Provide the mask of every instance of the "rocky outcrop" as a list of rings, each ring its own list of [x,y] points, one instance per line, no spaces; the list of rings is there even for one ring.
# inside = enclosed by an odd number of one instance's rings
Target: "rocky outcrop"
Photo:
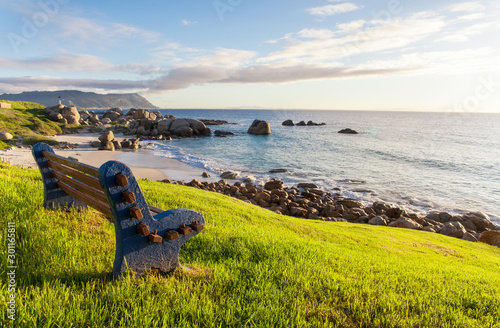
[[[284,120],[286,121],[282,122],[282,125],[285,126],[293,126],[295,125],[292,120]]]
[[[68,107],[63,105],[59,105],[57,106],[49,107],[45,109],[45,112],[51,120],[56,121],[62,124],[80,125],[80,121],[81,117],[79,112],[75,106]]]
[[[358,132],[354,130],[349,128],[344,128],[346,129],[343,129],[339,131],[338,132],[338,133],[343,134],[358,134]]]
[[[267,135],[271,134],[271,127],[269,122],[265,121],[258,120],[254,120],[254,121],[248,130],[249,135],[250,134],[259,135]]]

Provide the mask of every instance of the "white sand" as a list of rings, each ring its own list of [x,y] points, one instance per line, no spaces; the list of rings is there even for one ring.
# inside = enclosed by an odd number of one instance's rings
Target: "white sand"
[[[77,145],[74,149],[68,150],[59,150],[54,148],[55,152],[61,156],[77,158],[81,162],[97,167],[108,161],[113,160],[119,161],[129,166],[132,170],[136,178],[146,178],[153,181],[166,179],[182,181],[190,181],[194,179],[211,182],[217,181],[222,178],[215,176],[208,178],[202,178],[203,170],[191,166],[175,159],[164,158],[153,155],[152,151],[147,149],[115,151],[100,151],[90,147],[88,142],[97,140],[99,134],[88,134],[76,135],[59,135],[54,137],[55,141],[66,142]],[[37,168],[37,166],[30,149],[24,148],[13,148],[15,149],[5,151],[5,150],[0,151],[0,160],[6,162],[19,166]],[[121,141],[124,137],[117,134],[114,138]]]

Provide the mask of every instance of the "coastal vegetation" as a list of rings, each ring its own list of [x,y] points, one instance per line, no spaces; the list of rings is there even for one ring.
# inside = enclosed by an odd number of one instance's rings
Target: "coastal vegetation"
[[[0,213],[3,228],[14,221],[16,233],[16,321],[12,322],[5,311],[1,312],[0,319],[5,327],[194,327],[211,326],[302,327],[500,327],[500,248],[421,231],[337,222],[310,221],[277,214],[227,196],[184,186],[141,180],[140,185],[149,203],[162,209],[188,208],[201,212],[207,221],[205,232],[183,245],[180,255],[182,268],[168,275],[153,272],[139,279],[113,280],[114,226],[101,215],[92,211],[48,211],[43,208],[43,188],[39,171],[0,163],[0,188],[3,192]],[[1,260],[7,263],[5,231],[2,235]],[[6,303],[8,295],[6,280],[1,279],[2,303]],[[5,278],[7,270],[2,265],[0,274]]]
[[[9,148],[18,141],[17,137],[21,139],[23,144],[27,145],[31,145],[42,141],[52,145],[58,142],[46,137],[53,135],[62,133],[61,129],[58,123],[51,121],[43,110],[45,106],[35,103],[20,101],[10,101],[0,100],[2,102],[11,104],[11,108],[0,108],[0,131],[8,132],[15,137],[11,140],[0,141],[0,149]]]

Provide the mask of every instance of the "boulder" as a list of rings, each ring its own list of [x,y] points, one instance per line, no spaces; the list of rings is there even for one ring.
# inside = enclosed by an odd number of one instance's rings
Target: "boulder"
[[[102,124],[110,124],[112,122],[111,119],[107,118],[102,118],[101,121]]]
[[[103,115],[103,118],[108,118],[113,121],[115,121],[119,119],[122,114],[111,109],[111,110],[106,111]]]
[[[78,117],[72,116],[68,116],[66,117],[67,123],[67,124],[74,125],[79,125],[80,123],[79,124],[79,119],[76,118]]]
[[[400,208],[391,207],[385,211],[385,214],[387,217],[396,219],[400,218],[403,212]]]
[[[53,121],[57,121],[63,118],[62,114],[59,113],[54,111],[49,111],[48,114],[49,119]]]
[[[192,119],[186,119],[190,126],[193,130],[194,134],[199,135],[210,135],[210,129],[206,127],[204,123],[198,120]]]
[[[417,230],[421,230],[423,227],[415,221],[409,218],[402,217],[395,221],[395,226],[401,228],[413,229]]]
[[[183,127],[179,127],[171,132],[176,136],[185,137],[189,137],[193,136],[194,131],[188,126],[181,126]]]
[[[291,208],[290,209],[290,214],[291,216],[300,217],[306,217],[308,213],[307,210],[301,207],[293,207]]]
[[[338,212],[336,207],[332,205],[327,205],[323,211],[321,212],[321,216],[326,217],[332,217],[341,218],[342,216],[343,215]]]
[[[223,136],[233,136],[234,134],[234,133],[226,131],[216,130],[214,132],[214,136],[220,137]]]
[[[267,135],[271,134],[271,127],[269,122],[265,121],[258,120],[254,120],[254,121],[248,130],[249,135],[250,134],[259,135]]]
[[[148,136],[149,134],[149,133],[145,128],[144,126],[139,126],[139,127],[136,132],[137,135],[140,136]]]
[[[271,181],[267,181],[269,182],[265,183],[264,188],[267,190],[282,189],[283,185],[283,181],[275,180]]]
[[[102,142],[100,148],[99,146],[98,150],[103,150],[114,151],[115,149],[114,145],[112,141],[104,141],[106,142]]]
[[[372,225],[386,226],[388,221],[381,216],[376,216],[374,217],[367,222]]]
[[[189,122],[185,119],[175,119],[171,124],[171,125],[169,129],[170,131],[174,131],[179,128],[184,127],[190,127],[190,126]]]
[[[117,140],[113,140],[113,144],[115,149],[117,150],[122,148],[121,145],[121,143]]]
[[[336,204],[341,205],[348,208],[362,208],[363,206],[361,202],[357,200],[349,198],[344,198],[346,199],[340,199],[336,201]]]
[[[210,174],[206,172],[203,172],[202,175],[203,178],[209,178],[210,176]]]
[[[226,179],[235,179],[237,177],[238,173],[229,171],[225,171],[227,172],[223,172],[220,176],[221,178]]]
[[[358,134],[358,132],[349,128],[344,128],[346,129],[343,129],[339,131],[338,132],[338,133],[343,134]]]
[[[9,132],[0,132],[0,140],[9,140],[13,139],[12,133],[11,135]]]
[[[480,242],[487,243],[487,244],[495,246],[500,247],[500,231],[490,230],[492,231],[486,231],[482,233],[481,234],[478,240]]]
[[[159,132],[159,133],[163,134],[168,132],[169,131],[171,126],[174,121],[173,119],[165,119],[167,120],[162,120],[158,122],[158,124],[157,128]]]
[[[294,126],[294,124],[292,120],[286,120],[281,124],[284,126]]]
[[[123,108],[117,107],[116,108],[112,108],[109,110],[117,113],[121,116],[125,115],[124,114],[123,110],[121,109]]]
[[[477,227],[479,231],[483,231],[487,229],[492,230],[498,229],[497,228],[490,219],[489,216],[484,213],[480,212],[472,212],[464,215],[465,218],[473,222],[476,227]]]
[[[158,111],[154,111],[153,113],[156,117],[156,119],[160,119],[164,117],[163,116],[160,111],[156,110]]]
[[[132,115],[134,119],[138,119],[149,118],[149,111],[147,110],[142,109],[132,110],[131,108]]]
[[[467,232],[463,235],[462,239],[465,240],[473,242],[477,242],[478,240],[474,235],[468,232]]]
[[[109,141],[113,141],[114,139],[114,135],[112,131],[104,131],[99,138],[99,140],[103,143]]]
[[[100,120],[97,114],[93,114],[92,116],[91,114],[90,121],[93,123],[100,123]]]
[[[94,148],[99,148],[101,146],[101,142],[99,141],[92,141],[90,144],[91,147]]]
[[[306,126],[306,123],[304,121],[300,121],[300,122],[295,125],[297,126]]]
[[[76,107],[72,106],[70,107],[64,107],[61,111],[61,113],[65,119],[66,118],[69,116],[74,116],[78,122],[80,119],[80,114],[77,109]]]
[[[122,148],[130,148],[132,146],[132,142],[127,139],[123,139],[125,140],[122,140],[121,145]]]
[[[442,234],[449,236],[458,238],[462,238],[467,231],[465,229],[461,223],[456,221],[452,221],[444,224],[442,228],[438,231]]]
[[[318,188],[318,186],[314,184],[310,183],[300,183],[296,186],[299,188]]]

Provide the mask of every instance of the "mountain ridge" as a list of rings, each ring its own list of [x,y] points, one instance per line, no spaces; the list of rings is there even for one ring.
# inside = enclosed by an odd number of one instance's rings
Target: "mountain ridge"
[[[137,93],[115,94],[100,94],[92,92],[85,92],[77,90],[62,90],[60,91],[27,91],[17,94],[9,94],[5,93],[0,95],[0,99],[15,101],[25,101],[38,103],[48,107],[57,105],[60,97],[63,104],[75,106],[79,109],[103,109],[116,107],[131,108],[156,109],[159,108],[151,103],[144,97]]]

